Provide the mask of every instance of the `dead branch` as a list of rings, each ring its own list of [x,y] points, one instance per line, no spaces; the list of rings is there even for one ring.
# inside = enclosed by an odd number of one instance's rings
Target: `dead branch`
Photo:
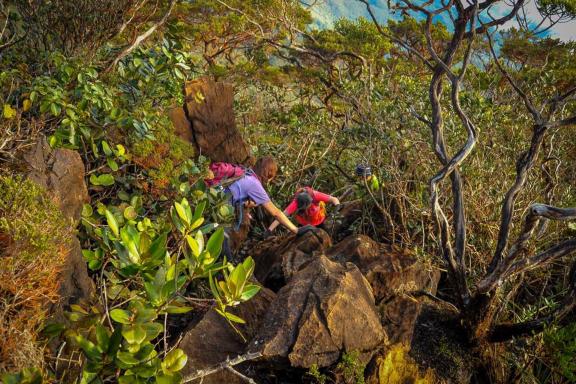
[[[136,38],[132,44],[124,49],[112,62],[109,66],[103,73],[109,73],[118,63],[121,59],[128,55],[134,50],[145,40],[149,37],[161,26],[166,22],[175,6],[177,0],[171,0],[170,4],[167,10],[163,16],[159,21],[155,23],[147,30],[142,34],[136,37]]]
[[[254,353],[247,353],[243,355],[240,355],[235,358],[231,360],[228,359],[214,366],[205,369],[199,370],[185,377],[182,382],[184,383],[188,383],[198,379],[201,379],[207,376],[222,370],[230,368],[242,363],[260,358],[263,354],[260,352],[256,352]]]
[[[481,294],[489,292],[501,284],[505,278],[513,274],[516,274],[542,263],[550,259],[559,257],[567,252],[570,253],[570,240],[562,247],[558,248],[554,247],[531,259],[527,258],[523,260],[517,261],[525,252],[528,241],[533,237],[535,231],[541,219],[558,220],[564,221],[576,219],[576,208],[560,208],[543,204],[534,204],[530,208],[525,220],[524,226],[518,239],[510,248],[508,256],[500,263],[494,271],[489,274],[478,283],[477,292]]]

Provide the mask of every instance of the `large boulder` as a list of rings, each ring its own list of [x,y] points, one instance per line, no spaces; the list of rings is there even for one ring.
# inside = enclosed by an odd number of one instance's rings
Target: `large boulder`
[[[326,249],[332,246],[332,242],[330,236],[323,230],[319,229],[316,231],[310,231],[300,236],[293,235],[273,238],[261,243],[253,253],[253,257],[256,263],[255,276],[261,283],[276,290],[282,287],[294,274]]]
[[[177,130],[182,137],[188,136],[200,154],[206,156],[215,162],[225,162],[252,165],[254,160],[249,148],[238,131],[236,125],[233,107],[234,95],[232,84],[216,82],[208,78],[201,78],[186,83],[184,88],[185,96],[183,111],[176,110],[171,113],[171,117]],[[186,133],[186,129],[191,129],[191,136]],[[183,117],[187,119],[190,125],[188,126]]]
[[[246,348],[246,343],[238,333],[227,323],[225,319],[214,310],[209,310],[195,327],[186,332],[179,346],[188,355],[188,362],[182,372],[185,375],[189,375],[199,370],[214,366],[230,358],[243,354]],[[252,299],[231,310],[235,314],[247,322],[243,325],[237,325],[238,329],[248,341],[255,335],[270,304],[275,299],[275,294],[271,291],[264,288]],[[226,371],[220,371],[204,378],[204,384],[235,383],[244,383],[239,377]]]
[[[372,286],[377,301],[385,300],[400,293],[419,291],[425,291],[435,294],[439,277],[439,271],[428,266],[418,261],[417,257],[407,250],[401,249],[376,242],[366,235],[353,235],[345,239],[326,251],[327,258],[342,263],[351,262],[357,265]]]
[[[331,261],[323,255],[318,255],[302,269],[295,273],[290,282],[279,291],[276,299],[269,309],[259,331],[250,344],[249,351],[262,353],[264,359],[270,363],[289,364],[293,367],[309,368],[315,364],[319,367],[329,366],[337,362],[343,352],[358,351],[362,361],[367,362],[371,357],[386,341],[386,335],[381,325],[370,286],[356,266],[350,263],[343,265]]]
[[[423,291],[435,295],[440,275],[440,271],[418,261],[417,257],[407,251],[379,243],[364,235],[354,235],[346,238],[327,251],[326,255],[332,260],[342,263],[351,262],[358,266],[372,287],[379,309],[383,324],[391,343],[403,342],[410,343],[416,320],[420,312],[420,302],[412,294]]]
[[[75,151],[67,149],[52,149],[43,138],[28,152],[22,156],[27,178],[44,188],[69,221],[70,225],[70,230],[73,234],[79,222],[83,204],[89,202],[89,197],[84,179],[85,175],[84,164],[79,154]],[[90,297],[94,290],[93,282],[88,275],[86,263],[83,258],[79,241],[75,236],[71,236],[72,240],[66,251],[66,261],[60,274],[60,292],[61,300],[60,304],[65,306]]]

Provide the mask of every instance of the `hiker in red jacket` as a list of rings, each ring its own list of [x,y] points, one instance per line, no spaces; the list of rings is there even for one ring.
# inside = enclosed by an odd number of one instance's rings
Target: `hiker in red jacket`
[[[317,191],[316,191],[309,187],[305,187],[298,190],[294,198],[284,211],[284,215],[288,216],[294,214],[296,219],[299,224],[305,227],[310,226],[321,227],[326,218],[326,211],[325,204],[330,203],[334,205],[339,205],[340,201],[336,197]],[[271,233],[280,223],[276,220],[268,227],[268,232]]]

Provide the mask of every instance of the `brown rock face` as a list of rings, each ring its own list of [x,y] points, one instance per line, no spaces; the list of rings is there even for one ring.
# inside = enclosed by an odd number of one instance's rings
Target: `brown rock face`
[[[315,364],[322,368],[337,362],[341,354],[346,351],[359,351],[361,360],[368,361],[386,338],[374,305],[374,298],[368,284],[356,266],[350,263],[344,266],[329,260],[324,255],[320,255],[295,274],[290,282],[279,291],[276,299],[271,306],[259,331],[250,344],[249,351],[260,351],[267,360],[280,363],[289,362],[291,366],[308,368]]]
[[[351,262],[358,266],[372,286],[377,301],[385,300],[399,293],[421,290],[425,290],[434,294],[440,273],[435,270],[430,270],[417,260],[418,259],[407,251],[394,248],[378,243],[365,235],[354,235],[346,238],[326,252],[328,258],[342,263]]]
[[[174,127],[175,132],[181,139],[189,142],[193,142],[192,126],[186,115],[185,111],[183,107],[174,107],[168,111],[168,115]]]
[[[51,149],[44,138],[29,152],[22,157],[28,170],[27,177],[45,189],[71,223],[71,232],[78,224],[83,204],[89,201],[87,189],[84,179],[85,174],[84,165],[80,156],[77,152],[66,149]],[[86,264],[82,256],[80,244],[77,238],[73,237],[67,255],[67,260],[61,273],[60,292],[63,305],[74,303],[83,298],[89,298],[94,289],[93,283],[88,275]]]
[[[183,375],[189,375],[200,369],[211,367],[229,358],[233,358],[244,353],[246,344],[242,339],[219,314],[211,309],[197,325],[186,333],[179,346],[188,355],[188,363],[182,371]],[[234,314],[246,320],[246,324],[237,327],[249,341],[255,335],[268,307],[275,297],[273,292],[264,288],[251,300],[232,310]],[[204,378],[204,384],[235,383],[244,383],[239,377],[226,371],[221,371]]]
[[[346,238],[326,252],[327,256],[332,260],[342,263],[351,262],[357,265],[370,283],[379,306],[382,321],[391,342],[410,342],[416,320],[420,312],[420,302],[407,294],[416,291],[426,291],[435,295],[440,274],[438,270],[433,270],[419,262],[416,257],[404,250],[395,249],[383,244],[378,243],[365,235],[355,235]]]
[[[317,254],[321,253],[332,245],[331,239],[326,232],[321,229],[316,232],[308,232],[299,237],[293,235],[280,238],[275,238],[261,244],[261,247],[256,250],[253,256],[256,263],[255,277],[264,285],[278,288],[283,285],[300,269],[309,262],[318,257]]]
[[[185,86],[185,96],[184,113],[191,125],[192,135],[192,141],[199,153],[209,158],[215,162],[225,162],[252,165],[254,160],[247,145],[237,130],[233,108],[234,95],[232,85],[227,83],[217,82],[207,78],[187,82]],[[177,124],[181,127],[185,130],[185,124]]]
[[[44,139],[37,143],[35,147],[29,152],[22,157],[28,169],[27,177],[48,191],[52,197],[54,201],[60,208],[66,217],[73,220],[76,225],[79,219],[83,204],[89,201],[87,189],[84,179],[85,174],[83,162],[79,154],[73,150],[63,149],[52,150]]]

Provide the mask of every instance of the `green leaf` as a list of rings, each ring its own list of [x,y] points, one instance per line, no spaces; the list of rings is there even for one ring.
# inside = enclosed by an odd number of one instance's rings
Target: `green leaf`
[[[138,215],[134,207],[130,206],[129,206],[125,208],[123,213],[124,217],[128,220],[135,220],[138,216]]]
[[[109,347],[107,353],[110,356],[115,356],[120,347],[122,340],[121,327],[117,326],[111,336],[109,340]]]
[[[217,287],[211,272],[209,274],[209,284],[212,294],[217,301],[220,301],[220,293]]]
[[[116,145],[117,151],[117,155],[120,156],[120,157],[125,155],[126,153],[125,147],[123,145],[119,144]]]
[[[181,306],[169,305],[165,307],[165,312],[171,314],[181,314],[190,312],[193,308],[191,307]]]
[[[165,374],[169,374],[177,372],[182,369],[186,365],[187,361],[187,356],[182,349],[176,348],[169,352],[166,356],[164,360],[161,364],[162,369]]]
[[[245,324],[245,321],[241,318],[228,312],[225,312],[217,308],[216,307],[216,311],[221,315],[231,321],[236,323]]]
[[[58,323],[49,323],[42,329],[42,333],[45,337],[50,338],[56,337],[59,336],[62,332],[66,330],[66,326],[64,324]]]
[[[201,231],[197,231],[195,235],[195,239],[198,246],[198,249],[199,253],[202,253],[204,249],[204,237],[202,232]]]
[[[107,221],[108,225],[116,237],[119,237],[119,234],[120,236],[118,224],[114,216],[110,211],[106,209],[105,214]]]
[[[190,225],[190,230],[193,230],[199,227],[204,222],[204,218],[202,217],[201,217],[195,221],[193,221],[191,227]]]
[[[103,150],[106,156],[111,156],[113,153],[110,147],[107,142],[103,140],[101,143],[102,147]]]
[[[6,119],[11,119],[15,117],[17,113],[16,109],[12,108],[11,105],[7,104],[4,104],[3,109],[3,117]]]
[[[180,384],[182,380],[182,378],[180,374],[176,374],[172,375],[160,375],[156,376],[155,381],[156,379],[156,384]]]
[[[576,231],[576,223],[569,223],[568,226],[569,229],[574,230]]]
[[[114,184],[115,182],[114,177],[110,174],[102,174],[98,176],[97,177],[94,173],[90,176],[90,180],[91,184],[99,186],[109,186]]]
[[[260,290],[260,286],[252,284],[249,284],[245,286],[241,295],[240,298],[243,302],[249,300],[257,294]]]
[[[96,339],[99,351],[101,352],[105,352],[108,350],[110,341],[110,337],[106,328],[100,324],[96,324]]]
[[[81,335],[76,335],[72,337],[76,343],[83,351],[88,359],[97,361],[101,360],[101,354],[95,344]]]
[[[93,215],[93,209],[90,204],[83,204],[82,211],[81,215],[83,216],[81,217],[89,217]]]
[[[140,344],[145,341],[146,337],[146,331],[142,325],[138,324],[134,324],[129,326],[123,327],[122,334],[125,339],[126,339],[128,343],[133,344]]]
[[[116,171],[120,168],[119,167],[115,160],[111,159],[112,158],[107,158],[106,161],[107,161],[107,165],[109,166],[111,170],[115,172]]]
[[[139,360],[134,357],[133,353],[132,353],[125,351],[119,351],[117,354],[117,358],[122,362],[128,365],[134,365],[139,363]]]
[[[195,222],[202,217],[203,214],[207,203],[207,200],[203,200],[195,207],[194,214],[191,221],[194,222]]]
[[[215,258],[219,256],[222,248],[222,244],[224,240],[224,231],[223,227],[220,227],[211,235],[206,245],[206,248],[210,254]]]
[[[160,335],[160,334],[164,329],[163,325],[162,324],[153,322],[149,322],[142,325],[144,328],[146,332],[146,340],[150,340],[154,339]]]
[[[61,106],[55,103],[51,103],[50,106],[50,110],[53,116],[59,116],[61,112]]]
[[[148,254],[152,260],[162,260],[162,259],[166,253],[167,234],[163,233],[154,240],[150,245],[148,249]]]
[[[199,258],[198,257],[200,254],[198,243],[194,238],[189,235],[187,235],[186,238],[186,240],[191,251],[195,258]]]
[[[110,317],[115,321],[122,324],[131,324],[131,313],[125,310],[119,309],[113,309],[110,313]]]
[[[189,226],[190,224],[190,219],[187,214],[185,209],[179,202],[175,202],[174,205],[179,216],[181,220]]]
[[[85,368],[84,370],[83,368],[80,384],[90,384],[98,382],[100,381],[96,381],[96,380],[98,376],[98,372],[92,372]]]

